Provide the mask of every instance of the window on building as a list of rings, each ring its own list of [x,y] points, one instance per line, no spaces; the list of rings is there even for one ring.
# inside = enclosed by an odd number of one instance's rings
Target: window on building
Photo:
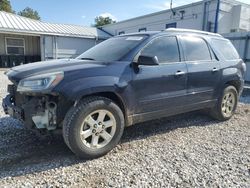
[[[236,32],[237,32],[237,29],[231,29],[230,32],[233,32],[231,33]]]
[[[211,55],[207,44],[202,38],[187,36],[189,37],[182,37],[182,39],[184,50],[186,57],[187,61],[198,61],[207,60],[211,60]]]
[[[122,35],[125,34],[125,31],[122,31],[118,33],[118,35]]]
[[[176,23],[172,23],[166,24],[166,29],[171,28],[176,28],[177,27],[177,23],[175,22]]]
[[[209,21],[208,20],[207,27],[207,31],[212,32],[213,32],[214,28],[213,23]]]
[[[12,55],[24,55],[25,51],[25,43],[23,38],[8,38],[10,37],[6,38],[6,53]]]
[[[142,32],[146,32],[148,30],[145,28],[141,28],[137,31]]]
[[[178,45],[176,37],[161,37],[154,40],[142,50],[141,55],[150,56],[157,56],[159,63],[165,63],[178,62],[180,61],[180,57]]]

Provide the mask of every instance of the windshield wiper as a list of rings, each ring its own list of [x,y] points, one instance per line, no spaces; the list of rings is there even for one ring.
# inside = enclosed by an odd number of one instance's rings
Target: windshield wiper
[[[94,60],[96,59],[90,58],[79,58],[82,60]]]

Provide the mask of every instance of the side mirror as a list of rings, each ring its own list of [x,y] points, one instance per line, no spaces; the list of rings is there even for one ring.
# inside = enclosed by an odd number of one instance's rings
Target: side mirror
[[[152,58],[152,56],[148,56],[140,55],[138,59],[137,65],[141,65],[152,66],[159,65],[159,62],[157,56],[153,56]]]

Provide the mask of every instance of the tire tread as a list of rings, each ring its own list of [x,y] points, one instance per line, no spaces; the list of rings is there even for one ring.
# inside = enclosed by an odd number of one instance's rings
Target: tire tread
[[[236,93],[237,94],[236,105],[237,107],[238,99],[238,94],[237,90],[234,86],[230,85],[226,85],[223,90],[223,91],[220,96],[220,97],[217,102],[216,106],[214,108],[210,109],[210,116],[215,119],[221,121],[225,121],[231,118],[225,118],[221,113],[220,104],[221,106],[221,101],[225,91],[228,90],[233,89]]]
[[[115,104],[116,105],[112,100],[104,97],[98,96],[91,96],[89,97],[83,98],[83,99],[79,101],[77,105],[72,106],[66,115],[63,124],[63,137],[66,144],[74,153],[81,157],[83,157],[78,154],[78,152],[74,152],[72,147],[70,143],[70,130],[71,126],[79,113],[79,112],[88,107],[90,103],[98,101],[103,101]],[[121,122],[124,126],[124,117],[122,111],[121,111],[123,119],[123,122]],[[83,158],[92,158],[92,156],[89,156],[87,155]],[[118,105],[116,106],[120,109]]]

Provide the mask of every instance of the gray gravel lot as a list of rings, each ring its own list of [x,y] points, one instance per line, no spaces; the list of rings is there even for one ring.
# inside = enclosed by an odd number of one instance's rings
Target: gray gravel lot
[[[221,122],[215,121],[200,112],[195,112],[137,125],[126,129],[120,145],[113,150],[107,155],[99,159],[91,160],[87,161],[81,160],[74,156],[64,143],[62,137],[58,136],[51,138],[38,138],[34,133],[23,128],[21,124],[9,117],[4,115],[0,107],[0,187],[104,187],[250,187],[250,97],[242,98],[236,115],[230,120],[226,122]],[[0,72],[0,99],[6,95],[6,91],[7,79],[3,76],[3,72]]]

